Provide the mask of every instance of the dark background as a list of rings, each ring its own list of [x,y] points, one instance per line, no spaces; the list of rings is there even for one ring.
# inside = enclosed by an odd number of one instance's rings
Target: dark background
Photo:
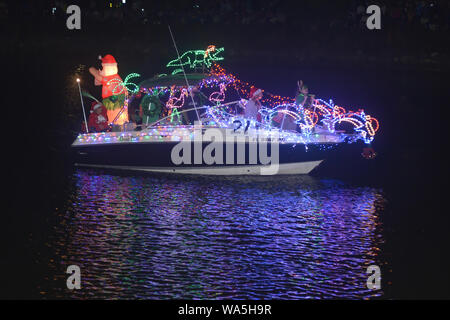
[[[52,227],[52,217],[44,214],[65,200],[60,192],[71,167],[69,148],[79,128],[82,116],[75,77],[81,77],[83,87],[98,97],[101,93],[86,70],[90,66],[99,66],[98,55],[112,54],[118,61],[121,76],[137,71],[144,78],[164,71],[164,65],[176,56],[167,27],[171,26],[181,52],[214,44],[225,47],[224,68],[242,79],[272,92],[290,96],[294,94],[296,79],[303,79],[318,97],[334,99],[339,105],[365,108],[367,113],[379,119],[381,126],[373,145],[379,156],[369,164],[360,159],[347,159],[335,167],[326,166],[316,175],[344,179],[358,184],[382,187],[387,196],[388,206],[383,219],[386,243],[383,251],[391,263],[392,271],[382,281],[394,283],[386,294],[386,298],[450,298],[447,180],[448,175],[447,142],[448,77],[450,69],[449,41],[450,2],[446,1],[255,1],[127,1],[123,6],[120,1],[0,1],[1,60],[5,92],[3,102],[5,128],[2,155],[6,162],[3,175],[7,193],[3,225],[1,266],[5,271],[0,293],[1,298],[38,298],[32,283],[46,271],[34,263],[36,247],[44,246],[45,240]],[[368,30],[364,25],[365,9],[368,4],[379,4],[382,9],[382,30]],[[82,12],[81,30],[67,30],[65,9],[68,4],[79,4]]]

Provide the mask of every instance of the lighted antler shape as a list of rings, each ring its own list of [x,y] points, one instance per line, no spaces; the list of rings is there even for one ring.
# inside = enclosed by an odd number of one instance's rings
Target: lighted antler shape
[[[315,127],[319,120],[319,117],[316,112],[309,110],[305,109],[307,110],[304,110],[305,120],[307,119],[309,120],[307,120],[311,127],[311,128]]]
[[[338,118],[343,116],[347,113],[346,112],[345,108],[340,107],[336,105],[333,108],[332,114],[333,118]]]
[[[328,126],[332,128],[332,131],[334,131],[337,124],[344,122],[350,123],[354,127],[354,131],[359,133],[362,138],[366,143],[370,143],[372,141],[376,131],[378,130],[379,126],[378,120],[377,120],[369,115],[366,116],[363,110],[356,112],[349,112],[345,114],[341,114],[330,122]]]
[[[260,111],[262,114],[268,112],[268,116],[269,120],[273,120],[281,125],[286,121],[286,117],[291,117],[295,123],[299,124],[301,128],[305,131],[310,129],[314,126],[311,126],[312,122],[310,119],[306,120],[304,124],[302,121],[302,118],[298,112],[291,111],[290,109],[296,109],[297,105],[295,104],[283,104],[285,105],[280,105],[269,111],[265,108]]]
[[[373,118],[369,115],[367,115],[366,118],[366,124],[365,122],[366,129],[369,135],[373,137],[378,129],[379,129],[379,123],[377,119]]]
[[[139,90],[139,86],[134,83],[130,82],[129,80],[133,78],[140,77],[140,75],[136,73],[132,73],[128,75],[127,76],[123,82],[119,79],[113,79],[107,82],[107,86],[114,84],[115,84],[115,86],[112,91],[113,95],[119,95],[123,93],[124,93],[124,91],[133,93],[137,93]]]

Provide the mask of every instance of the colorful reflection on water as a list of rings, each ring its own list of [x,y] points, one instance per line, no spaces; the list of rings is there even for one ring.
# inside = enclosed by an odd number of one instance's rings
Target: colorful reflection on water
[[[366,268],[373,264],[381,265],[380,246],[383,242],[379,214],[383,211],[384,199],[380,189],[347,186],[338,181],[317,179],[309,176],[228,178],[120,175],[82,169],[75,171],[69,199],[63,211],[58,211],[58,221],[56,229],[48,244],[55,258],[48,262],[53,273],[42,285],[42,296],[54,298],[138,298],[161,299],[277,299],[320,298],[369,298],[382,295],[382,290],[373,291],[366,288]],[[82,275],[82,290],[69,291],[65,285],[65,269],[72,264],[80,265]]]

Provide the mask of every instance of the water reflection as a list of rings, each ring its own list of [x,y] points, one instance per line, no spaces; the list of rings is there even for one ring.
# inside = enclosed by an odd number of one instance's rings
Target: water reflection
[[[356,298],[367,298],[383,294],[366,289],[366,267],[372,264],[380,264],[379,249],[382,242],[379,214],[383,208],[384,201],[380,191],[372,188],[350,187],[336,181],[319,180],[309,176],[283,177],[228,178],[120,175],[82,169],[75,171],[66,209],[60,215],[58,224],[49,245],[56,258],[50,265],[55,275],[42,285],[43,295],[48,297],[105,298],[136,298],[239,299]],[[65,268],[71,264],[80,265],[82,272],[82,290],[71,292],[65,288]]]

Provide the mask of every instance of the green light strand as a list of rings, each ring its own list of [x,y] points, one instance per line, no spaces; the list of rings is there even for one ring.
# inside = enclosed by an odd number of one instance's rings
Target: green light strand
[[[173,121],[173,119],[176,115],[177,119],[176,121],[179,122],[180,120],[180,114],[177,109],[178,108],[174,108],[174,110],[173,108],[170,116],[170,120],[171,124]]]
[[[134,93],[133,94],[138,92],[139,90],[139,86],[134,83],[129,81],[129,80],[133,78],[140,77],[140,74],[136,73],[132,73],[128,75],[127,75],[124,81],[123,81],[119,79],[113,79],[107,82],[107,86],[114,84],[115,84],[115,86],[111,92],[115,95],[119,95],[123,93],[125,89],[126,88],[128,92]]]
[[[212,50],[214,51],[204,50],[191,50],[184,53],[178,58],[170,61],[165,67],[173,67],[177,68],[172,72],[172,75],[182,72],[183,69],[178,67],[188,67],[192,69],[205,66],[208,68],[210,68],[213,62],[217,61],[224,60],[224,57],[219,56],[225,49],[223,47]]]

